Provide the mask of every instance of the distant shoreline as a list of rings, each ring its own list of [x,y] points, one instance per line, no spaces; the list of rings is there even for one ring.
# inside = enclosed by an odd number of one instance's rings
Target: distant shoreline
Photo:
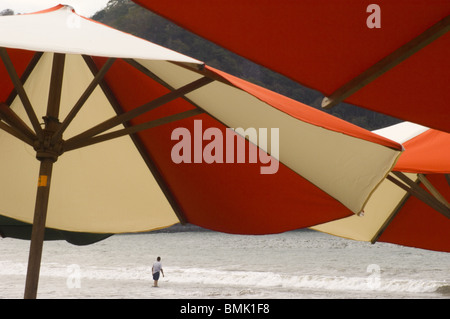
[[[152,231],[149,233],[164,233],[183,232],[199,232],[212,231],[192,224],[187,224],[183,225],[178,223],[172,226],[158,230]]]
[[[191,224],[187,224],[183,225],[178,223],[172,226],[165,228],[144,233],[169,233],[188,232],[213,232],[215,231],[211,230],[195,225]],[[302,229],[292,230],[289,232],[298,231],[305,231],[314,232],[316,231],[306,228]]]

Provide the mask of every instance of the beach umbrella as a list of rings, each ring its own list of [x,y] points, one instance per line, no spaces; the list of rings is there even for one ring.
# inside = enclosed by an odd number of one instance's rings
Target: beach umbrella
[[[134,2],[219,45],[248,59],[284,75],[305,86],[321,92],[325,96],[322,105],[328,108],[340,102],[345,102],[439,130],[450,132],[450,113],[448,109],[450,78],[448,74],[450,66],[450,2],[445,0],[404,0],[390,1],[348,0],[344,1],[326,0],[216,0],[168,1],[134,0]]]
[[[375,192],[369,201],[362,217],[355,218],[350,217],[316,226],[314,229],[331,234],[356,240],[367,241],[374,243],[379,241],[432,250],[450,252],[450,133],[429,129],[420,125],[404,122],[374,132],[403,143],[405,150],[400,157],[393,171]]]
[[[0,214],[11,221],[33,224],[25,297],[36,297],[40,262],[45,229],[88,234],[108,234],[151,231],[180,223],[189,223],[217,231],[246,234],[266,234],[307,227],[361,212],[373,191],[392,168],[402,150],[399,144],[295,101],[205,65],[199,61],[80,16],[67,6],[60,5],[37,13],[0,17],[0,119],[1,177]]]

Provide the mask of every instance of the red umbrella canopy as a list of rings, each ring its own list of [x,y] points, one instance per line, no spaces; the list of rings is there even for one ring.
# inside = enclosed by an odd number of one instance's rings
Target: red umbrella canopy
[[[441,214],[422,201],[412,195],[405,201],[404,205],[397,213],[388,226],[380,236],[378,241],[391,243],[437,251],[450,252],[450,218]],[[450,202],[450,186],[448,180],[443,174],[430,174],[425,177],[433,186],[445,199],[447,203]],[[422,183],[421,189],[428,190]]]
[[[365,0],[348,0],[344,2],[331,0],[298,1],[282,0],[217,0],[167,1],[133,0],[138,4],[215,43],[253,61],[280,73],[306,86],[319,91],[329,98],[323,105],[328,106],[343,101],[375,111],[444,131],[450,132],[450,113],[448,109],[450,78],[448,74],[450,67],[450,2],[445,0],[396,1],[382,0],[376,2]]]

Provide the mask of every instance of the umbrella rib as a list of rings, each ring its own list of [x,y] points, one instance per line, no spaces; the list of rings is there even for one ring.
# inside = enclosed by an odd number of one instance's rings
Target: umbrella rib
[[[30,146],[34,146],[34,139],[32,139],[21,131],[20,131],[14,127],[11,126],[4,123],[5,122],[0,121],[0,129],[8,133],[22,141],[30,145]]]
[[[27,80],[40,60],[43,54],[43,52],[36,52],[22,75],[20,79],[22,84],[23,85]],[[11,105],[16,97],[17,95],[17,90],[14,88],[9,96],[6,100],[6,105]]]
[[[54,134],[51,141],[55,142],[59,138],[60,138],[69,125],[83,106],[87,100],[93,92],[97,86],[103,79],[107,72],[110,68],[116,59],[114,58],[109,58],[100,70],[95,75],[93,79],[75,104],[58,129]]]
[[[206,76],[224,84],[233,86],[234,87],[240,90],[243,90],[232,83],[219,75],[215,73],[204,67],[200,69],[191,67],[190,65],[180,62],[172,61],[168,61],[171,63],[179,67],[183,68],[201,75]]]
[[[0,119],[1,119],[9,125],[14,128],[18,131],[20,132],[31,140],[36,140],[36,137],[37,138],[35,134],[22,120],[8,105],[4,103],[0,103]]]
[[[36,133],[38,137],[42,137],[42,129],[39,123],[38,119],[29,99],[26,93],[23,85],[7,52],[6,48],[2,47],[0,50],[0,56],[3,61],[8,73],[21,100],[27,114]]]
[[[21,140],[32,146],[34,142],[37,138],[36,134],[28,126],[10,107],[14,100],[17,95],[17,91],[14,86],[14,88],[8,98],[7,98],[5,103],[0,103],[0,119],[1,119],[8,124],[7,126],[3,125],[1,126],[5,130]],[[26,81],[36,66],[43,54],[43,52],[36,52],[21,77],[20,80],[23,86]]]
[[[399,48],[344,85],[338,89],[329,96],[324,98],[322,102],[322,107],[328,109],[336,105],[355,93],[365,86],[370,83],[383,74],[411,56],[446,33],[450,30],[450,16],[446,17],[409,42]]]
[[[50,84],[46,117],[50,117],[56,120],[59,118],[60,107],[62,91],[62,86],[64,74],[64,69],[66,54],[53,53],[52,72],[51,70]]]
[[[149,70],[147,68],[137,61],[133,59],[124,59],[125,63],[126,62],[152,79],[163,86],[171,91],[175,90],[175,88],[173,87],[165,81]],[[191,104],[198,108],[202,108],[190,99],[185,96],[182,96],[182,98]]]
[[[448,208],[450,209],[450,204],[445,198],[433,185],[426,177],[424,174],[418,174],[418,176],[420,180],[433,196],[444,205]]]
[[[187,118],[204,113],[204,111],[199,108],[194,109],[179,113],[159,119],[136,125],[112,132],[99,135],[76,141],[67,141],[65,147],[65,151],[69,151],[87,146],[101,142],[136,133],[148,129],[167,124],[176,121]]]
[[[428,205],[448,218],[450,218],[450,209],[443,204],[411,180],[407,176],[400,172],[392,172],[393,176],[394,175],[401,180],[396,179],[392,176],[388,175],[386,178],[401,188],[407,191]]]
[[[145,113],[169,102],[193,91],[213,81],[211,78],[203,77],[180,88],[164,95],[154,100],[132,110],[107,120],[88,130],[78,135],[73,137],[67,141],[68,144],[77,142],[84,139],[89,138],[106,131],[116,126],[124,123]]]

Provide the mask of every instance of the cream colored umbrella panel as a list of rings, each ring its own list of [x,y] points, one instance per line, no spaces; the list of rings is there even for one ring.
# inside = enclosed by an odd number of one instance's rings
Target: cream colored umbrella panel
[[[450,252],[450,134],[412,123],[406,122],[395,125],[374,132],[402,143],[405,149],[392,172],[374,193],[365,208],[363,216],[357,217],[353,216],[312,227],[316,230],[351,239],[370,242],[374,243],[380,241],[439,251]]]

